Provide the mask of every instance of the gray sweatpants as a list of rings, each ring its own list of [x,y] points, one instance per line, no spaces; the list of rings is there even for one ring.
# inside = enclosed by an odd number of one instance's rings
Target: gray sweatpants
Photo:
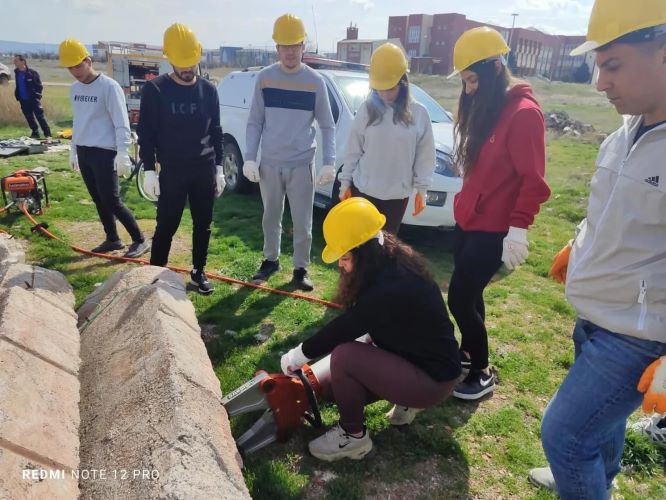
[[[262,222],[264,239],[263,254],[265,259],[273,261],[277,260],[280,254],[282,226],[282,218],[284,210],[285,194],[288,198],[293,226],[293,263],[295,268],[306,268],[310,262],[310,254],[312,242],[312,226],[314,191],[314,171],[312,163],[301,167],[286,168],[262,165],[260,167],[260,188],[264,211]]]

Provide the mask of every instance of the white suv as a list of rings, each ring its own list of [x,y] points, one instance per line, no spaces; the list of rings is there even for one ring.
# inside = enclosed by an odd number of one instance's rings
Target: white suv
[[[431,117],[436,147],[436,165],[432,183],[428,191],[426,208],[418,217],[412,217],[413,199],[411,200],[403,220],[405,224],[428,226],[447,229],[455,225],[453,214],[453,195],[461,189],[461,179],[455,175],[452,165],[453,124],[450,114],[422,89],[412,84],[410,88],[412,97],[426,107]],[[230,72],[218,85],[221,121],[225,145],[225,172],[228,189],[241,193],[250,192],[251,184],[242,173],[243,155],[246,145],[246,127],[258,70],[252,70]],[[348,135],[355,113],[365,100],[369,91],[368,74],[364,72],[323,69],[317,69],[326,82],[333,115],[336,125],[336,153],[338,171],[342,168]],[[330,207],[338,198],[339,184],[337,180],[325,186],[316,186],[314,205],[324,208]],[[322,148],[317,148],[315,163],[316,171],[322,167]],[[317,131],[317,143],[321,142],[321,133]]]

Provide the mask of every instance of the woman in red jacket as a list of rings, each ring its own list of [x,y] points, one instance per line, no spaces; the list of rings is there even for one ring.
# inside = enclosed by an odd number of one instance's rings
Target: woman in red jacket
[[[461,332],[463,368],[470,368],[468,375],[455,389],[454,396],[468,400],[476,400],[494,390],[495,378],[489,367],[488,348],[483,291],[503,263],[510,271],[522,264],[528,256],[527,228],[532,224],[541,204],[549,198],[550,190],[544,179],[545,163],[545,129],[543,115],[529,85],[513,78],[507,66],[505,57],[510,50],[500,33],[488,27],[480,27],[465,32],[457,41],[454,50],[454,72],[449,77],[460,74],[463,88],[459,101],[457,120],[455,125],[457,166],[463,179],[463,188],[455,197],[456,242],[454,250],[454,270],[449,287],[448,304]]]

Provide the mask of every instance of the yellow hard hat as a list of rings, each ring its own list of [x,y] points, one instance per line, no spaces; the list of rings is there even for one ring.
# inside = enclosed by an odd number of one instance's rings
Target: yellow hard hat
[[[630,3],[626,0],[595,0],[588,26],[587,41],[570,52],[571,56],[580,55],[603,46],[624,35],[643,29],[666,24],[666,0],[634,0]]]
[[[371,56],[369,76],[370,87],[375,90],[387,90],[396,86],[404,74],[408,72],[408,61],[403,51],[397,46],[391,43],[385,43],[378,47]]]
[[[327,263],[332,263],[348,252],[373,238],[386,222],[386,217],[378,211],[372,203],[364,198],[358,197],[351,197],[334,206],[329,212],[323,223],[323,233],[326,245],[322,253],[322,260]]]
[[[275,20],[272,38],[276,43],[278,45],[296,45],[302,43],[306,37],[305,27],[303,21],[297,16],[290,14],[284,14]]]
[[[91,56],[86,48],[80,41],[73,39],[66,39],[59,45],[59,59],[61,66],[68,68],[71,67],[76,66],[82,62],[85,58]]]
[[[456,42],[454,49],[454,71],[446,78],[451,78],[476,63],[492,58],[508,54],[510,49],[501,34],[497,31],[486,26],[482,26],[464,32]]]
[[[166,56],[169,62],[174,66],[183,68],[195,66],[200,62],[202,54],[202,48],[195,34],[187,27],[180,23],[176,23],[167,28],[164,34],[163,45],[163,52]]]

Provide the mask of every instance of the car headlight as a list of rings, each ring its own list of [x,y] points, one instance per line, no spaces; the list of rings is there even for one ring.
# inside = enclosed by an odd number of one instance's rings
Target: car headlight
[[[445,176],[450,177],[458,177],[453,166],[453,159],[451,155],[442,151],[438,150],[436,152],[436,158],[435,173]]]

